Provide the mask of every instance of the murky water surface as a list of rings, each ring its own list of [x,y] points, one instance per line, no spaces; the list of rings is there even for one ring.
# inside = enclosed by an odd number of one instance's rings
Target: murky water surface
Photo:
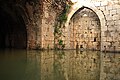
[[[82,52],[73,50],[65,51],[39,51],[31,50],[33,51],[17,50],[1,50],[0,53],[0,80],[120,80],[120,53],[115,53],[117,54],[111,53],[103,53],[95,51],[84,51]]]

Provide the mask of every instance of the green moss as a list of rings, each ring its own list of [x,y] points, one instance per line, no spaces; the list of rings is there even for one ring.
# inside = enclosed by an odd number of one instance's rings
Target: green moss
[[[65,48],[65,44],[63,44],[63,40],[59,38],[63,36],[64,36],[63,33],[62,29],[65,27],[64,24],[67,20],[67,15],[69,11],[70,7],[70,5],[66,4],[63,11],[61,13],[57,18],[57,22],[55,23],[54,30],[54,45],[55,49],[60,49],[58,48],[63,49]],[[56,44],[55,41],[58,41]]]
[[[58,40],[60,46],[61,45],[63,44],[63,40],[59,39],[61,40]]]
[[[62,25],[62,23],[67,21],[67,17],[66,13],[62,13],[59,18],[59,20],[61,23]]]
[[[65,9],[67,13],[68,13],[71,7],[70,5],[66,4],[66,5]]]

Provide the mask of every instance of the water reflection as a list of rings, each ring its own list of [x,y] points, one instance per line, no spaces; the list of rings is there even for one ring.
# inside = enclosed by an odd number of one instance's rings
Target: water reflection
[[[27,51],[27,60],[26,65],[27,63],[25,73],[24,80],[42,80],[40,79],[41,73],[41,55],[39,51]]]
[[[118,53],[119,54],[115,53],[117,54],[113,53],[108,53],[106,54],[101,54],[101,75],[100,80],[120,80],[120,54]]]
[[[37,64],[36,69],[41,72],[39,72],[39,75],[38,75],[38,73],[37,72],[36,77],[37,75],[39,76],[40,75],[41,76],[39,80],[99,80],[100,76],[100,56],[99,52],[78,52],[74,51],[70,50],[72,51],[52,51],[46,52],[48,51],[40,52],[35,53],[33,50],[33,54],[31,51],[27,52],[27,60],[30,61],[34,62],[36,63],[32,63],[28,65],[28,66]],[[33,69],[33,66],[27,68],[28,73],[30,73],[29,70],[30,72],[32,67]],[[31,62],[26,62],[29,63]],[[32,73],[31,76],[33,75]]]
[[[6,50],[4,51],[0,51],[0,80],[23,80],[24,79],[24,75],[27,63],[26,65],[26,63],[27,59],[26,61],[26,51],[22,50],[23,51],[19,50]]]
[[[120,54],[106,53],[102,53],[95,51],[83,51],[83,52],[71,50],[67,51],[37,51],[33,50],[29,51],[22,51],[24,50],[18,51],[11,51],[5,50],[7,51],[0,51],[0,75],[3,77],[0,77],[0,80],[120,80]]]

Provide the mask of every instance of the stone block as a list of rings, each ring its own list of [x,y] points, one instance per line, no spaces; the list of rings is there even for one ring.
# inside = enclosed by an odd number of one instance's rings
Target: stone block
[[[114,15],[113,16],[113,20],[119,20],[120,18],[118,14]]]
[[[107,37],[107,41],[112,41],[113,40],[112,37]]]
[[[101,6],[107,6],[108,5],[108,1],[104,0],[105,1],[101,2]]]
[[[118,41],[118,37],[114,36],[113,39],[114,42],[117,42]]]
[[[114,45],[115,47],[116,45],[116,49],[119,45],[119,42],[115,42]]]
[[[114,30],[110,32],[111,36],[111,37],[115,36],[115,34]]]
[[[105,45],[107,47],[109,44],[109,42],[102,42],[102,46],[104,47]]]
[[[107,17],[106,18],[108,21],[113,19],[113,17],[109,14],[105,16]]]
[[[101,30],[102,32],[107,30],[107,26],[103,26],[102,28],[101,26]]]
[[[117,14],[120,14],[120,8],[117,9]]]
[[[100,10],[105,11],[106,8],[103,6],[102,7],[101,5]]]
[[[93,4],[97,7],[101,5],[101,3],[100,2],[96,2]]]
[[[118,41],[120,41],[120,34],[118,37]]]
[[[116,20],[114,21],[115,25],[117,25],[119,28],[120,24],[120,20]]]
[[[109,15],[110,13],[110,11],[108,10],[106,10],[104,11],[105,15]]]
[[[95,48],[98,43],[97,42],[93,42],[93,46],[95,46]]]
[[[46,12],[44,14],[45,18],[48,18],[49,14],[50,13]]]
[[[110,6],[106,6],[106,10],[112,10],[113,9],[112,5],[108,5]]]
[[[101,41],[104,42],[107,40],[107,37],[101,37]]]
[[[114,21],[112,20],[107,20],[107,25],[111,26],[114,25]]]
[[[115,0],[113,1],[114,5],[119,3],[119,0]]]
[[[110,25],[112,26],[108,26],[108,30],[110,31],[114,30],[114,25]]]
[[[108,37],[112,37],[112,31],[109,30],[105,32],[106,36]]]
[[[117,14],[117,10],[115,8],[114,10],[110,10],[110,15],[114,15]]]
[[[101,32],[101,37],[105,37],[104,31]]]

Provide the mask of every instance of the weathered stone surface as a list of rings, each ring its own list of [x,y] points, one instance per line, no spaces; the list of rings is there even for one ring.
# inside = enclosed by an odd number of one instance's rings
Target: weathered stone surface
[[[74,46],[75,49],[76,43],[77,43],[82,46],[86,49],[95,49],[97,48],[99,44],[97,43],[100,41],[99,37],[100,33],[99,29],[100,31],[99,19],[96,18],[98,18],[96,14],[90,10],[86,8],[86,9],[81,10],[78,14],[77,12],[76,14],[71,21],[71,24],[73,20],[73,25],[75,26],[70,25],[71,28],[69,29],[73,29],[73,32],[71,32],[71,37],[70,35],[71,40],[74,38],[71,38],[72,35],[75,36],[74,39],[74,45],[70,45],[71,47]],[[86,16],[83,15],[87,14],[86,15]]]
[[[75,49],[75,48],[77,41],[81,44],[78,45],[81,45],[92,48],[99,46],[99,49],[104,43],[108,46],[111,41],[114,42],[119,42],[120,28],[120,1],[118,0],[84,0],[83,2],[79,1],[78,2],[77,4],[72,4],[68,14],[67,12],[68,20],[69,25],[64,27],[63,32],[63,36],[59,38],[63,39],[66,46],[65,48],[68,49]],[[61,2],[54,0],[46,0],[24,1],[26,0],[15,2],[10,2],[12,3],[6,2],[6,3],[2,0],[1,0],[1,4],[0,6],[2,11],[8,11],[8,13],[6,12],[8,14],[14,19],[17,21],[15,18],[19,18],[13,15],[19,15],[19,17],[22,17],[24,24],[26,28],[26,35],[27,35],[26,39],[27,41],[26,42],[27,48],[34,49],[39,48],[39,49],[43,48],[47,49],[47,47],[49,44],[52,49],[54,46],[54,26],[58,17],[58,16],[60,13],[64,8],[64,2],[65,1]],[[111,47],[116,46],[117,50],[120,51],[119,47],[120,46],[116,43],[111,45],[113,46]],[[88,9],[84,10],[83,11],[83,7],[81,7],[81,6],[83,6]],[[14,45],[15,44],[15,40],[13,40],[13,43],[10,44]],[[7,40],[6,41],[7,45],[9,45],[9,41]],[[101,45],[96,44],[96,42],[101,43]],[[5,38],[8,39],[8,35]],[[23,43],[24,45],[24,41],[22,37]],[[107,50],[111,50],[108,48],[107,46]],[[109,33],[105,33],[108,31],[109,31]],[[11,6],[11,8],[9,7],[7,6]],[[57,3],[58,5],[54,4]],[[81,9],[78,11],[76,10]],[[82,14],[77,14],[80,13]]]

